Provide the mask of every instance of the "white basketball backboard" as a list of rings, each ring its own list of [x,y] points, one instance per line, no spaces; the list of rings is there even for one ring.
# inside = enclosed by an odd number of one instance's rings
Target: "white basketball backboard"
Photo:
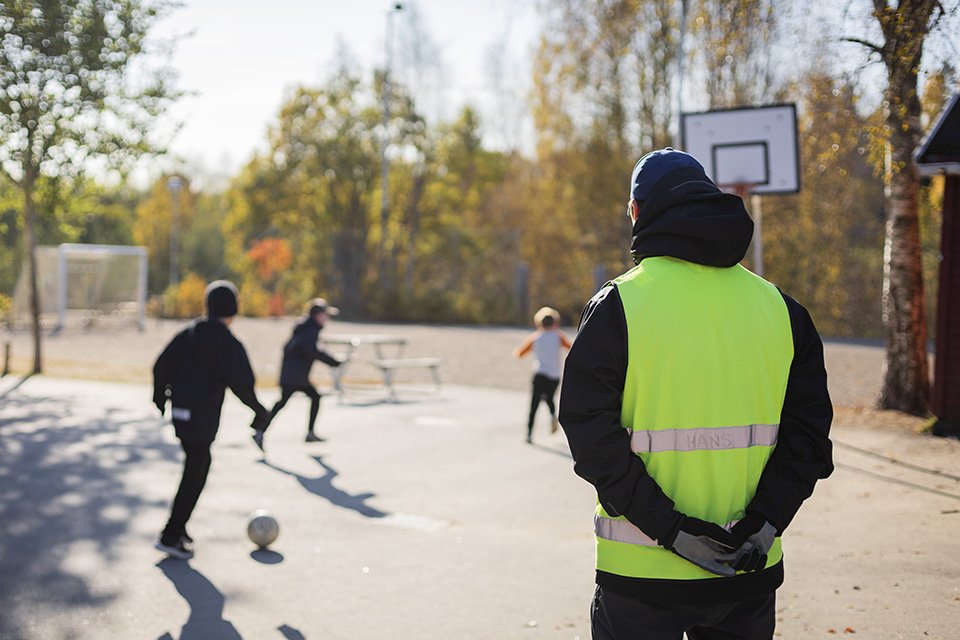
[[[728,109],[696,113],[682,114],[682,142],[684,151],[694,156],[703,166],[707,174],[719,185],[751,184],[753,193],[760,194],[796,193],[800,188],[796,108],[794,104]]]

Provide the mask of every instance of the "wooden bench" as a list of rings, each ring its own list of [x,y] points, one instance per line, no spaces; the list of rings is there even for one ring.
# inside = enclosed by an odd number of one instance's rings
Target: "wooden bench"
[[[340,366],[331,370],[335,390],[343,400],[345,389],[343,383],[348,366],[353,361],[356,350],[365,343],[372,346],[377,360],[384,360],[401,358],[407,339],[406,337],[380,334],[352,335],[335,335],[322,336],[322,344],[327,345],[336,345],[345,347],[345,353],[335,355],[343,362]]]
[[[393,372],[400,369],[408,369],[423,368],[430,369],[435,385],[434,392],[438,392],[440,388],[440,381],[438,369],[442,359],[433,357],[421,357],[419,358],[409,358],[379,359],[371,361],[371,365],[381,370],[385,386],[388,391],[390,401],[396,400],[396,390],[394,385]]]

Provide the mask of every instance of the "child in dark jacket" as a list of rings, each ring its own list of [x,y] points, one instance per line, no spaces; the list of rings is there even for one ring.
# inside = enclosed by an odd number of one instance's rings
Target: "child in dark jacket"
[[[280,377],[281,397],[271,410],[268,423],[252,437],[262,451],[264,433],[271,422],[295,392],[302,392],[311,399],[310,413],[307,427],[306,442],[319,442],[325,439],[315,434],[315,425],[319,410],[321,395],[309,380],[309,373],[314,361],[318,360],[332,367],[339,367],[341,362],[317,346],[320,332],[329,318],[340,313],[336,307],[331,306],[322,298],[315,298],[307,304],[305,317],[295,326],[292,336],[284,346]]]
[[[174,557],[186,559],[194,554],[186,545],[193,540],[186,534],[186,525],[205,485],[211,462],[211,446],[217,435],[226,388],[230,388],[237,397],[256,413],[252,428],[259,428],[266,423],[268,412],[258,401],[254,391],[254,375],[244,347],[230,331],[229,326],[238,312],[237,290],[229,281],[216,281],[209,285],[205,293],[206,316],[197,319],[176,335],[159,356],[154,366],[154,403],[163,415],[167,400],[171,401],[171,418],[185,456],[182,478],[171,508],[169,520],[155,544],[156,548]]]

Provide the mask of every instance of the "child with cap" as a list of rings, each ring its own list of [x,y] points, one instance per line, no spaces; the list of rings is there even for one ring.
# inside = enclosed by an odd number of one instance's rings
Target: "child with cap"
[[[206,482],[211,462],[211,446],[217,435],[226,387],[256,413],[251,427],[256,429],[266,422],[268,413],[258,400],[254,391],[255,378],[244,347],[228,329],[238,311],[237,289],[230,281],[221,280],[210,283],[205,292],[206,316],[196,319],[174,337],[157,359],[153,368],[154,382],[153,401],[163,416],[167,400],[170,400],[172,421],[185,456],[181,481],[172,505],[169,519],[155,544],[156,548],[174,557],[186,559],[194,554],[186,545],[193,540],[187,535],[186,526]]]
[[[534,355],[531,405],[528,420],[526,442],[531,443],[535,415],[542,399],[546,403],[551,415],[551,433],[555,433],[558,427],[554,397],[561,378],[561,347],[569,349],[572,343],[566,334],[558,329],[559,313],[550,307],[543,307],[533,316],[537,330],[526,337],[522,343],[514,350],[513,355],[519,358],[532,351]]]
[[[280,377],[281,397],[271,410],[269,420],[253,437],[255,442],[262,450],[264,433],[272,420],[295,392],[302,392],[310,398],[311,404],[306,438],[306,442],[319,442],[325,439],[315,434],[315,424],[319,411],[321,395],[309,380],[309,372],[314,361],[318,360],[332,367],[339,367],[341,362],[317,346],[320,332],[330,316],[339,315],[337,307],[329,306],[324,298],[315,298],[307,303],[304,317],[295,327],[291,337],[284,346]]]

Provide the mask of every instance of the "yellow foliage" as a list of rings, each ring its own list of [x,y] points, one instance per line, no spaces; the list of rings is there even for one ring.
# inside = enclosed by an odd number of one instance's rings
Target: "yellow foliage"
[[[240,314],[249,317],[265,317],[271,315],[271,294],[259,284],[251,281],[247,281],[242,284],[240,288]]]
[[[204,306],[204,294],[207,284],[204,278],[194,273],[188,273],[182,282],[175,286],[168,287],[164,293],[164,305],[167,316],[177,318],[191,318],[203,315],[205,311]]]

